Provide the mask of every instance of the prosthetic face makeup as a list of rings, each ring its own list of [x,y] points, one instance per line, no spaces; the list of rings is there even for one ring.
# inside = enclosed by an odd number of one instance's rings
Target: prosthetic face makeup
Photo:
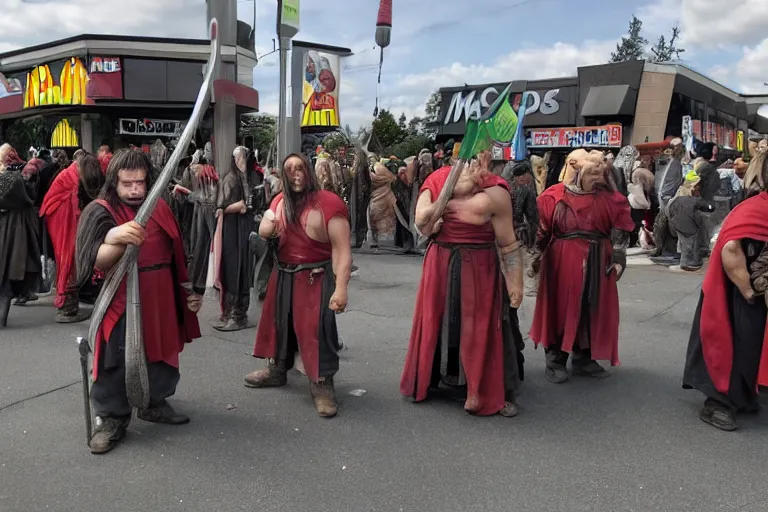
[[[143,169],[123,169],[118,172],[118,179],[116,188],[119,199],[126,204],[130,206],[140,206],[143,202],[145,198],[147,190],[146,183],[147,172]]]
[[[284,173],[285,172],[289,183],[293,192],[301,193],[305,190],[307,181],[307,174],[308,170],[300,157],[292,157],[286,161]]]
[[[566,161],[562,176],[562,181],[566,184],[574,184],[577,178],[579,169],[583,166],[585,161],[589,154],[589,152],[583,149],[577,149],[569,154],[566,159]]]
[[[580,189],[585,192],[591,192],[599,185],[607,185],[605,174],[606,168],[605,164],[599,164],[592,159],[586,162],[581,169],[579,173],[578,184]]]

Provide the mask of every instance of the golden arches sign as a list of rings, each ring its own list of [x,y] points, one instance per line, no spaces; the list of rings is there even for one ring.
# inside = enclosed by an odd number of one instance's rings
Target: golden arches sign
[[[79,139],[76,131],[69,123],[67,119],[62,119],[56,126],[53,131],[51,138],[51,148],[62,148],[79,147]]]
[[[52,105],[83,105],[87,103],[86,88],[89,77],[85,66],[79,58],[73,57],[65,62],[59,77],[58,84],[55,83],[54,78],[47,64],[38,66],[27,75],[26,89],[24,95],[24,108]]]

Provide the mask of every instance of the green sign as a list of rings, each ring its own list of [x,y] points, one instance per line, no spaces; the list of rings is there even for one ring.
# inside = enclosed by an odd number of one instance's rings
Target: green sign
[[[300,24],[300,0],[282,0],[280,3],[281,7],[280,20],[280,35],[283,37],[293,37],[299,32]]]

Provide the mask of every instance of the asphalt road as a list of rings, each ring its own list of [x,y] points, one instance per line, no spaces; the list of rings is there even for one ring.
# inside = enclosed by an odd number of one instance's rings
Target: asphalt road
[[[26,308],[12,308],[9,328],[0,332],[0,512],[57,511],[218,511],[354,512],[583,511],[760,511],[768,508],[768,489],[763,471],[768,454],[766,413],[741,419],[742,430],[728,435],[699,421],[700,394],[681,389],[681,375],[690,322],[698,297],[701,276],[678,274],[637,261],[621,282],[622,319],[620,349],[622,363],[606,381],[575,380],[561,387],[547,383],[543,374],[543,352],[529,344],[520,415],[516,419],[470,417],[457,402],[410,403],[399,396],[398,389],[421,262],[415,257],[362,254],[355,257],[360,269],[350,288],[350,310],[338,319],[346,346],[337,383],[341,414],[329,421],[315,415],[305,378],[293,372],[285,389],[255,390],[244,388],[241,377],[262,363],[250,357],[255,329],[224,335],[209,329],[217,304],[209,299],[202,314],[205,337],[188,346],[182,355],[182,378],[174,405],[193,417],[189,426],[171,427],[133,421],[126,440],[110,454],[95,457],[86,448],[75,336],[87,326],[57,326],[48,298]],[[533,304],[529,298],[521,315],[526,328],[530,321]],[[351,391],[365,389],[363,396],[352,396]]]

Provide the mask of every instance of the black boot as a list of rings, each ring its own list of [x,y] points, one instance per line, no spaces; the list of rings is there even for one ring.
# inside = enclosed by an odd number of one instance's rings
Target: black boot
[[[569,380],[569,377],[566,366],[569,354],[558,349],[553,348],[546,351],[546,363],[545,378],[550,382],[556,384],[562,384]]]
[[[700,413],[700,419],[716,428],[725,431],[734,431],[739,428],[734,419],[734,411],[730,408],[712,399],[708,398],[705,403]]]
[[[573,375],[590,377],[600,379],[608,378],[611,374],[595,361],[596,360],[591,359],[591,351],[588,349],[584,350],[574,350],[572,365],[573,369]]]
[[[7,327],[7,321],[11,304],[11,296],[0,296],[0,328]]]

